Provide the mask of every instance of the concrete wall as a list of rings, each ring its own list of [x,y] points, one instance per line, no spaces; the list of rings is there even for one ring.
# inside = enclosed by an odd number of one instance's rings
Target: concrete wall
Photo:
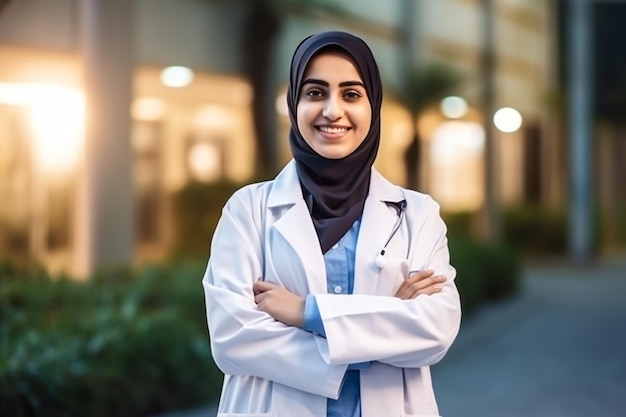
[[[239,72],[241,68],[240,55],[241,34],[240,25],[246,10],[240,5],[227,5],[221,2],[213,2],[209,0],[135,0],[134,47],[136,62],[163,65],[186,65],[196,69],[227,73]],[[79,48],[81,27],[79,8],[80,0],[12,0],[0,15],[0,43],[17,46],[77,53]]]
[[[237,1],[227,5],[223,2],[216,2],[208,0],[138,0],[136,13],[137,17],[136,38],[137,62],[167,65],[183,65],[198,69],[223,73],[235,73],[241,71],[240,48],[242,37],[241,23],[244,19],[246,10]]]
[[[0,14],[0,43],[11,44],[36,48],[50,49],[64,51],[76,51],[77,47],[78,19],[77,0],[32,0],[28,1],[12,0]]]
[[[549,41],[553,35],[549,19],[550,4],[546,2],[535,2],[507,0],[496,0],[493,6],[493,33],[496,58],[495,79],[496,77],[495,100],[497,106],[509,105],[531,114],[536,111],[538,103],[549,83],[549,67],[554,64],[549,54]],[[420,21],[422,45],[427,60],[440,60],[456,67],[465,73],[469,80],[465,93],[470,100],[478,100],[480,96],[479,71],[479,62],[483,44],[484,16],[479,2],[464,0],[440,0],[436,2],[421,3]]]

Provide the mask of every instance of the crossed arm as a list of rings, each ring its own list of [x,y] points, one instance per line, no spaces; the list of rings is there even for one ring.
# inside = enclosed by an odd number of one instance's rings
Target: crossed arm
[[[260,310],[266,312],[275,319],[289,326],[303,328],[304,319],[305,299],[297,295],[278,285],[263,281],[257,281],[253,286],[255,298],[255,302]],[[414,272],[403,282],[394,296],[403,300],[413,299],[421,295],[431,295],[440,292],[445,281],[446,277],[442,275],[435,275],[433,270]]]

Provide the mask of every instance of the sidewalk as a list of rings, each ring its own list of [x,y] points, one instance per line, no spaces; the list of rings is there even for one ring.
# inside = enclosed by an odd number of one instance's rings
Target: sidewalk
[[[604,262],[590,266],[556,265],[526,268],[522,291],[515,299],[486,306],[464,322],[459,337],[444,360],[432,370],[441,415],[447,417],[519,417],[523,416],[542,417],[614,417],[626,415],[626,260]]]
[[[432,368],[433,380],[442,417],[622,417],[626,415],[626,259],[581,266],[560,263],[526,267],[521,292],[514,298],[487,305],[464,319],[458,338],[444,360]],[[216,405],[201,409],[159,417],[215,417]]]

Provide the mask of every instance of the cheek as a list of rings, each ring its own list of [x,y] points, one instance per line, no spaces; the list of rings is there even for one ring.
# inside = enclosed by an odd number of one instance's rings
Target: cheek
[[[296,113],[296,117],[297,127],[300,131],[301,132],[304,124],[304,120],[303,122],[304,116],[302,106],[298,106]]]
[[[365,132],[362,134],[366,135],[369,131],[371,126],[372,118],[371,108],[369,106],[363,107],[358,110],[354,115],[358,118],[359,128],[360,131]]]
[[[299,105],[296,111],[297,127],[299,131],[302,135],[306,137],[306,132],[310,131],[311,115],[310,117],[311,109],[305,104],[301,104],[303,105]]]

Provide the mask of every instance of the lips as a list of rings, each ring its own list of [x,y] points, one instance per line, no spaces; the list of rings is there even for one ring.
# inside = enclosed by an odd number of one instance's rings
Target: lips
[[[337,134],[339,134],[347,132],[350,128],[346,127],[323,126],[317,126],[316,128],[320,131],[324,133]]]
[[[330,126],[326,125],[320,126],[319,125],[315,127],[321,136],[328,139],[338,139],[344,136],[348,131],[352,129],[351,127],[339,126]]]

